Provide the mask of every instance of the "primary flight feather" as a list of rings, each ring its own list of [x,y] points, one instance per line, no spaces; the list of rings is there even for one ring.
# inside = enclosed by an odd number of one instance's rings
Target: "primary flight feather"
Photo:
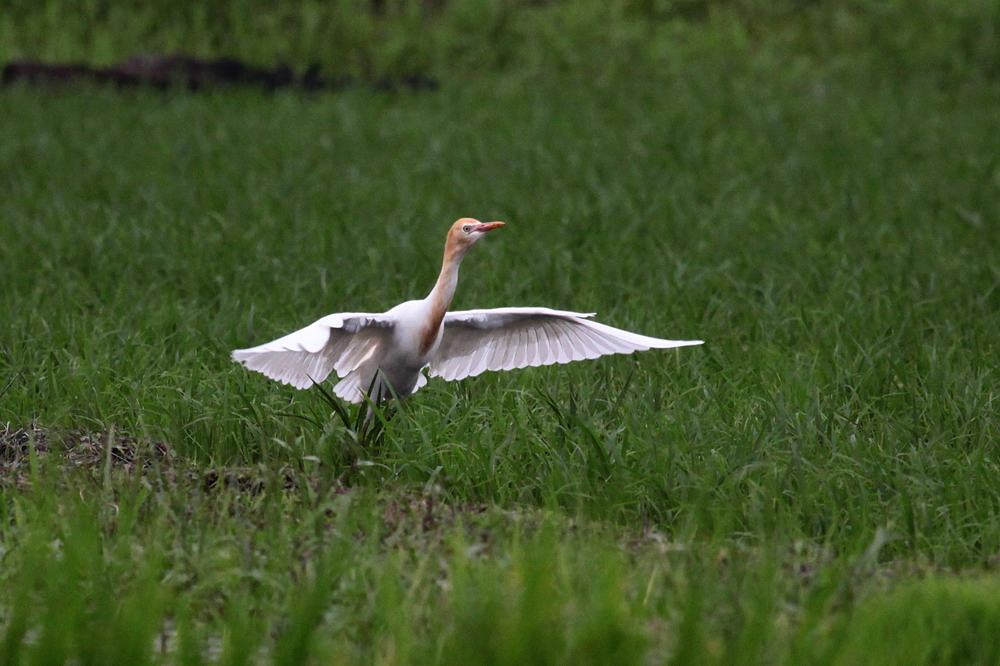
[[[701,340],[666,340],[637,334],[590,320],[594,313],[579,313],[539,307],[513,307],[460,311],[448,311],[456,289],[460,264],[468,250],[489,232],[505,226],[504,222],[484,222],[464,217],[453,224],[447,235],[442,266],[437,282],[426,298],[404,302],[383,313],[352,312],[327,315],[306,327],[265,344],[232,352],[232,359],[272,379],[302,389],[324,381],[334,372],[341,380],[333,387],[336,396],[353,403],[360,403],[370,389],[372,400],[381,401],[393,394],[403,398],[415,392],[428,382],[422,371],[426,368],[429,376],[451,381],[474,376],[486,371],[508,370],[596,358],[605,355],[703,344]]]

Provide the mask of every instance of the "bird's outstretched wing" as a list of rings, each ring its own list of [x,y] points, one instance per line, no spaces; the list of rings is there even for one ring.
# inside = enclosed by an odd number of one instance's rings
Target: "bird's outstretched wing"
[[[667,340],[645,336],[612,327],[590,320],[594,313],[579,313],[540,308],[507,307],[503,308],[447,312],[444,321],[444,331],[439,349],[430,364],[429,373],[450,381],[478,375],[485,371],[507,370],[590,359],[609,354],[628,354],[653,348],[670,348],[702,344],[700,340]]]
[[[232,351],[233,360],[272,379],[299,389],[304,389],[323,381],[334,371],[342,378],[368,362],[377,359],[379,349],[391,334],[395,319],[384,314],[362,313],[339,313],[327,315],[306,327],[275,340],[256,347]],[[351,401],[357,401],[354,395]]]

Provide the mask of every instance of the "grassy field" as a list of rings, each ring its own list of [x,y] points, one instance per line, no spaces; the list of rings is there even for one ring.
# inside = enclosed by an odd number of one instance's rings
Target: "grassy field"
[[[1000,328],[1000,134],[995,130],[1000,87],[978,75],[941,78],[942,69],[887,72],[861,57],[809,67],[721,56],[611,77],[493,75],[447,80],[435,94],[386,95],[357,90],[328,95],[5,89],[0,96],[0,663],[621,663],[996,663],[1000,658],[1000,411],[997,332]],[[228,350],[261,342],[337,310],[380,310],[428,292],[437,273],[444,231],[463,214],[509,221],[467,258],[455,308],[537,305],[598,312],[602,321],[655,336],[706,339],[704,347],[478,377],[456,385],[433,380],[388,422],[382,443],[361,448],[317,393],[280,387],[229,362]]]

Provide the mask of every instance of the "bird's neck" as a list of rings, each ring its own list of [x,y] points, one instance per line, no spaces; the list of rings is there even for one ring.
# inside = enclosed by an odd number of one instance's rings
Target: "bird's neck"
[[[440,272],[437,280],[427,299],[431,305],[432,311],[435,315],[439,315],[438,319],[442,318],[450,306],[457,287],[460,266],[464,253],[453,251],[449,248],[445,252]]]
[[[430,306],[426,323],[421,334],[420,347],[420,353],[427,354],[432,349],[438,337],[442,323],[453,298],[457,285],[459,268],[463,253],[451,251],[451,247],[446,247],[443,263],[437,282],[426,299]]]

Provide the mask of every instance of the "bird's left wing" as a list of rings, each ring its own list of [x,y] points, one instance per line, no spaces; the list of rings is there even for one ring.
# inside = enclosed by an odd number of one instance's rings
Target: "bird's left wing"
[[[323,381],[334,371],[341,377],[346,376],[375,355],[391,331],[395,321],[390,315],[369,313],[339,313],[325,316],[306,327],[270,342],[251,348],[232,351],[233,360],[272,379],[302,389]]]
[[[444,321],[444,330],[440,346],[430,365],[429,374],[450,381],[478,375],[485,371],[505,370],[590,359],[609,354],[628,354],[653,348],[670,348],[702,344],[701,340],[667,340],[645,336],[612,327],[590,320],[594,313],[580,313],[540,308],[507,307],[503,308],[447,312]]]

